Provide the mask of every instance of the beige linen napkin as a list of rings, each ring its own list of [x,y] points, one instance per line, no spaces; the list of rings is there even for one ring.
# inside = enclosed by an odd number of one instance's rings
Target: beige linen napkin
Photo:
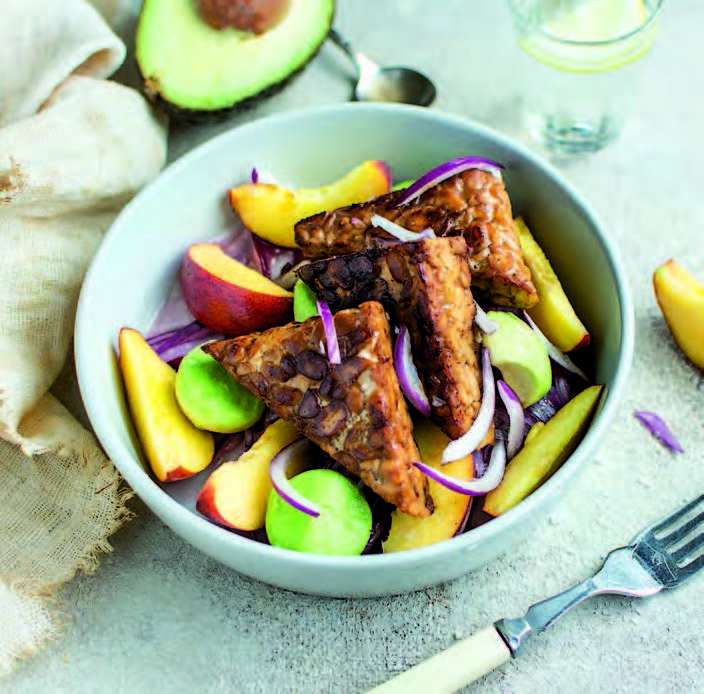
[[[75,309],[82,278],[103,234],[122,205],[159,172],[166,157],[165,131],[139,93],[105,79],[121,65],[126,49],[92,6],[83,0],[46,3],[41,0],[4,0],[0,25],[0,333],[0,523],[0,675],[9,672],[18,658],[31,654],[59,628],[50,595],[78,571],[95,570],[99,553],[111,549],[106,539],[129,516],[118,475],[91,435],[74,416],[76,408],[50,392],[69,355]],[[119,3],[104,0],[98,4],[106,16],[117,16]]]

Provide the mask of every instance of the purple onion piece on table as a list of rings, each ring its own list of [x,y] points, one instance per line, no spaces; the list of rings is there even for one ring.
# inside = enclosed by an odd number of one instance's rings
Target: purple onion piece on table
[[[674,453],[684,453],[683,448],[664,420],[659,415],[654,412],[648,411],[635,411],[634,416],[652,436],[662,444],[666,448]]]

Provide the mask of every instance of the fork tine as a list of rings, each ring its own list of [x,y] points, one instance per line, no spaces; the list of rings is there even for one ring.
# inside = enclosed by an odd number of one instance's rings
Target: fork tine
[[[704,493],[697,498],[687,504],[677,511],[671,514],[650,528],[650,532],[656,533],[666,528],[679,519],[683,517],[698,505],[704,501]]]
[[[696,537],[677,551],[672,553],[672,556],[679,565],[691,554],[698,549],[704,546],[704,533],[702,533]]]
[[[661,540],[666,546],[671,545],[675,542],[687,536],[691,531],[704,522],[704,510],[695,517],[669,534],[661,538]]]
[[[693,561],[683,567],[680,567],[679,570],[684,577],[687,578],[701,569],[704,568],[704,554]]]

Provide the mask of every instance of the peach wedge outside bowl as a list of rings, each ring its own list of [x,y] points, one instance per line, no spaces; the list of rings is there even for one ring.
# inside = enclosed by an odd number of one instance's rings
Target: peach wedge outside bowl
[[[182,157],[128,204],[109,230],[88,272],[79,302],[75,336],[75,353],[81,392],[90,420],[106,452],[132,488],[156,515],[193,546],[241,573],[276,586],[307,593],[343,597],[379,596],[416,590],[460,576],[506,552],[558,503],[566,488],[589,461],[615,413],[628,375],[633,345],[633,311],[625,274],[615,248],[587,203],[556,171],[518,144],[476,123],[430,110],[396,105],[348,104],[277,115],[232,129]],[[480,155],[504,163],[506,184],[516,213],[523,215],[552,262],[578,312],[591,333],[598,381],[607,385],[607,393],[585,438],[556,474],[517,507],[489,523],[433,546],[395,554],[333,558],[297,553],[254,542],[215,525],[196,513],[185,498],[192,498],[194,481],[177,482],[166,492],[148,473],[127,409],[115,352],[117,332],[124,325],[146,331],[169,291],[187,246],[211,238],[232,228],[233,216],[225,202],[227,188],[248,179],[252,165],[272,173],[285,184],[312,186],[331,181],[365,159],[383,159],[391,165],[395,180],[412,178],[439,163],[459,155]]]

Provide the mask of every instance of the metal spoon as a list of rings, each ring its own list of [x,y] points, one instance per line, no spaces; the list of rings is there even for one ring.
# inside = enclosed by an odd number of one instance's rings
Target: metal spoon
[[[398,66],[382,67],[363,54],[354,50],[350,43],[335,29],[331,29],[328,37],[350,58],[356,69],[356,83],[353,90],[353,99],[359,101],[386,101],[428,106],[433,102],[436,96],[435,84],[426,76],[420,72],[408,67]]]

